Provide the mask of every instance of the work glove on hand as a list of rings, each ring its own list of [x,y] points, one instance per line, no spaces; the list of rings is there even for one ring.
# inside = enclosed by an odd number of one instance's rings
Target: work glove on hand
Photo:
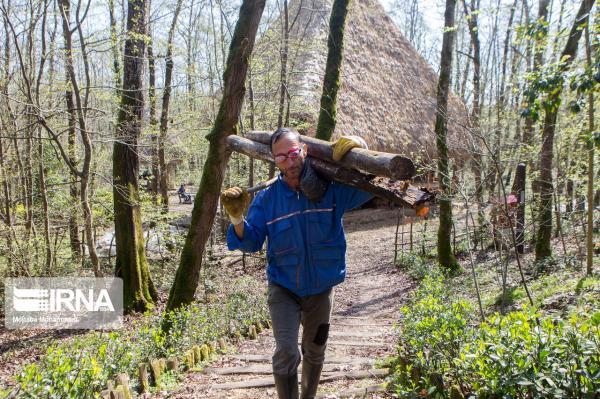
[[[353,148],[361,148],[368,149],[366,142],[361,137],[357,136],[342,136],[335,141],[332,146],[333,150],[333,154],[332,156],[334,161],[339,161]]]
[[[243,213],[250,201],[250,194],[244,189],[237,187],[232,187],[225,190],[221,195],[221,200],[224,207],[230,218],[231,222],[235,225],[239,224],[243,219]]]

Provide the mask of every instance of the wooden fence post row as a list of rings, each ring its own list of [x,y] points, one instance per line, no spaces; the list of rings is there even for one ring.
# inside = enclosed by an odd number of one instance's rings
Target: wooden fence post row
[[[217,352],[217,348],[221,353],[225,353],[229,350],[227,341],[224,337],[220,337],[217,341],[194,346],[181,355],[181,360],[175,357],[155,359],[149,359],[149,363],[140,363],[138,366],[138,373],[139,389],[140,393],[150,393],[151,381],[154,386],[160,386],[161,379],[166,371],[178,372],[182,364],[186,370],[191,370],[201,363],[210,361],[211,356]],[[100,392],[101,399],[132,399],[133,395],[130,388],[128,375],[124,373],[120,373],[115,376],[115,381],[107,380],[107,389]],[[250,326],[246,336],[250,339],[257,339],[258,335],[266,328],[271,328],[271,324],[269,320],[257,321]],[[232,334],[233,338],[239,339],[243,336],[241,332],[236,330]]]

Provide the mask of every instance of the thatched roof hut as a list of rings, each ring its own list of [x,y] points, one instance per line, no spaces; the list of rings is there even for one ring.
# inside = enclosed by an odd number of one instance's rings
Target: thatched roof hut
[[[342,82],[338,100],[337,126],[334,137],[341,134],[352,134],[362,136],[373,150],[402,153],[424,163],[434,158],[436,151],[434,127],[435,117],[437,75],[431,66],[411,46],[377,0],[356,0],[352,3],[346,30]],[[331,0],[291,0],[289,18],[290,23],[289,82],[288,88],[291,99],[291,119],[306,121],[306,134],[313,135],[315,130],[327,53],[326,47]],[[457,158],[465,158],[464,138],[467,115],[466,106],[455,97],[449,100],[449,144],[451,155]],[[263,58],[262,65],[273,65],[279,55],[273,51],[265,61],[269,31],[258,42],[254,60]],[[273,102],[277,96],[277,76],[274,72],[270,80],[272,87],[270,95]],[[279,20],[270,30],[273,35],[280,35],[281,29]]]

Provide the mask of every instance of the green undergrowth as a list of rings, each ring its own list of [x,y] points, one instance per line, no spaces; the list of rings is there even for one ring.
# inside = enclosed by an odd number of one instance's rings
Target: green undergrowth
[[[164,316],[148,313],[125,329],[106,332],[95,331],[60,344],[50,346],[37,362],[25,366],[16,377],[16,385],[19,391],[18,397],[29,398],[97,398],[101,390],[106,389],[107,381],[119,373],[127,373],[131,380],[131,387],[136,390],[138,365],[153,359],[174,357],[180,358],[195,345],[209,344],[212,348],[217,339],[247,335],[252,325],[268,320],[268,314],[263,285],[250,278],[240,278],[230,282],[229,287],[230,292],[222,298],[208,303],[196,303]],[[173,386],[176,375],[167,374],[161,388]],[[168,334],[161,329],[165,317],[172,328]]]
[[[401,397],[464,398],[596,398],[600,393],[600,313],[594,303],[581,303],[565,317],[544,313],[543,309],[525,306],[504,315],[492,313],[482,323],[476,304],[467,298],[455,296],[451,287],[457,281],[447,279],[434,271],[424,277],[410,304],[401,309],[401,314],[398,353],[391,376],[391,387]],[[594,283],[584,282],[579,284],[582,291]],[[543,290],[544,283],[540,283],[539,289]]]

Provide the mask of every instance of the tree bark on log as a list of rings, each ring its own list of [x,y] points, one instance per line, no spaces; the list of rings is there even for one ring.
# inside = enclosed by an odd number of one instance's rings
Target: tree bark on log
[[[368,150],[360,148],[355,148],[345,155],[343,159],[337,163],[347,168],[360,170],[364,172],[397,180],[406,180],[410,179],[415,175],[416,171],[414,164],[410,159],[397,154],[387,153]],[[334,162],[332,156],[332,143],[314,138],[305,136],[301,136],[301,142],[308,144],[308,155],[329,162]],[[269,145],[272,132],[258,131],[253,131],[245,133],[245,137],[256,142]],[[269,161],[273,161],[268,147],[266,148],[269,153]]]
[[[322,159],[316,158],[311,155],[312,164],[316,171],[324,177],[370,193],[399,205],[413,207],[432,200],[434,196],[431,192],[410,185],[406,182],[401,180],[396,180],[385,177],[368,175]],[[232,151],[236,151],[257,159],[272,162],[272,155],[268,145],[237,136],[229,136],[227,139],[227,145]]]

